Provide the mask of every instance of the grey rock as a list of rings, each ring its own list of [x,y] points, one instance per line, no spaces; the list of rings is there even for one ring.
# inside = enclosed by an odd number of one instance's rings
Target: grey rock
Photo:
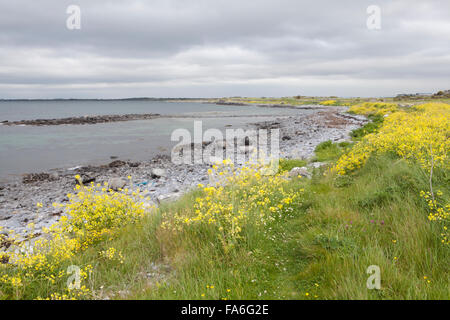
[[[166,177],[167,175],[167,173],[165,169],[158,168],[154,168],[153,170],[152,168],[151,174],[152,178],[157,178]]]
[[[116,191],[125,187],[127,183],[127,181],[121,178],[112,178],[108,180],[108,188],[113,190]]]
[[[306,167],[296,167],[290,170],[289,175],[291,177],[297,177],[299,176],[304,177],[310,179],[312,176],[312,174],[308,171]]]
[[[58,180],[60,177],[58,173],[56,172],[50,174],[50,179],[53,180]]]
[[[313,162],[308,165],[309,166],[313,168],[319,168],[328,164],[325,163],[323,162]]]
[[[130,167],[134,168],[139,167],[140,163],[138,162],[128,162],[129,167]]]
[[[115,168],[124,166],[125,164],[126,166],[126,162],[120,160],[116,160],[112,162],[107,165],[111,168]]]
[[[81,177],[81,183],[84,185],[88,184],[95,181],[96,179],[96,177],[88,174],[82,174]],[[79,184],[80,182],[79,180],[75,179],[76,184]]]
[[[22,182],[25,184],[42,181],[47,181],[51,179],[50,176],[50,174],[46,173],[30,173],[32,174],[27,174],[23,176]]]
[[[167,193],[169,194],[164,194],[157,197],[157,202],[160,203],[164,201],[177,199],[178,197],[179,199],[180,195],[179,193]]]

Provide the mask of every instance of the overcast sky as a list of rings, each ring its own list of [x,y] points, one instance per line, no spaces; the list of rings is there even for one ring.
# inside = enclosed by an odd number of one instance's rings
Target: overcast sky
[[[102,0],[0,0],[0,98],[114,98],[143,96],[166,97],[276,96],[309,95],[370,96],[389,96],[405,92],[432,92],[450,88],[450,0],[394,0],[380,1],[352,0],[320,0],[312,1],[290,0],[145,0],[112,1]],[[81,30],[69,30],[65,24],[69,16],[66,12],[68,5],[78,5],[81,10]],[[366,23],[369,16],[366,11],[369,5],[378,5],[381,9],[381,30],[368,30]]]

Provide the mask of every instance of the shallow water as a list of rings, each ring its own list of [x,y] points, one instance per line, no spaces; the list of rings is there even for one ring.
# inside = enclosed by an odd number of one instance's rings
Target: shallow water
[[[4,102],[0,103],[0,120],[15,120],[45,118],[57,118],[86,115],[141,113],[158,113],[168,115],[186,116],[186,118],[160,118],[149,120],[107,123],[90,125],[30,126],[0,126],[0,181],[6,181],[28,172],[39,172],[52,169],[91,164],[104,164],[111,160],[111,156],[126,160],[148,160],[158,154],[170,153],[171,148],[176,142],[170,141],[171,132],[179,128],[185,128],[192,132],[194,121],[203,120],[203,130],[211,128],[223,129],[229,124],[234,128],[245,127],[246,124],[272,119],[277,116],[290,115],[313,112],[309,110],[301,110],[239,106],[219,106],[212,104],[135,101],[72,101],[44,102],[40,101]]]
[[[257,114],[261,115],[285,114],[290,114],[289,109],[260,108],[255,106],[222,106],[213,104],[190,102],[139,101],[91,101],[0,101],[0,122],[6,120],[10,121],[59,118],[74,117],[92,115],[98,115],[146,113],[155,113],[167,115],[212,115],[219,116],[242,115],[252,115]]]

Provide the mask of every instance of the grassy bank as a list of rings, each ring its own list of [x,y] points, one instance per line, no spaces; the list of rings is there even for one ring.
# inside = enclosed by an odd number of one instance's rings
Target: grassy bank
[[[408,106],[432,102],[450,103],[450,98],[447,96],[415,96],[393,98],[389,97],[371,98],[355,97],[349,98],[345,98],[333,96],[326,97],[312,96],[300,96],[276,98],[267,97],[263,98],[249,97],[236,97],[216,99],[209,99],[206,101],[213,103],[222,102],[235,103],[256,104],[295,105],[301,106],[306,105],[342,106],[349,106],[360,105],[366,103],[372,104],[373,103],[394,103],[399,105]]]
[[[124,297],[142,299],[370,299],[448,299],[448,273],[449,249],[441,243],[439,226],[428,221],[426,204],[418,195],[428,184],[428,178],[420,168],[387,156],[369,162],[357,176],[345,178],[332,175],[324,177],[318,171],[311,182],[301,178],[288,182],[285,188],[304,189],[301,201],[293,205],[272,223],[257,228],[250,222],[236,247],[226,253],[212,225],[203,225],[200,229],[176,233],[158,228],[161,216],[150,219],[140,228],[127,231],[108,245],[123,251],[126,263],[117,270],[118,263],[105,263],[96,273],[94,287],[102,285],[108,293],[126,292]],[[188,196],[179,202],[162,208],[161,214],[180,212],[189,216],[195,216],[192,204],[201,192]],[[382,290],[368,290],[366,269],[371,265],[377,265],[381,267]],[[448,188],[448,176],[440,172],[435,179],[435,186],[443,189]],[[158,266],[154,271],[152,261]],[[246,199],[237,199],[238,204]]]
[[[150,215],[142,216],[142,209],[135,198],[126,198],[110,193],[109,197],[98,198],[94,187],[86,191],[81,202],[75,195],[70,205],[89,224],[91,233],[87,233],[82,224],[65,223],[58,232],[69,236],[58,242],[52,242],[47,249],[57,247],[50,256],[43,254],[40,258],[23,260],[17,264],[3,264],[0,268],[0,296],[4,299],[66,298],[127,299],[448,299],[450,253],[447,236],[450,189],[446,139],[448,135],[448,106],[434,105],[421,110],[389,110],[387,120],[374,114],[374,122],[355,132],[353,142],[341,144],[323,143],[316,149],[316,160],[330,164],[314,171],[312,179],[297,177],[289,179],[286,174],[292,167],[304,165],[300,160],[281,162],[281,170],[277,175],[263,176],[258,167],[245,169],[237,174],[234,168],[226,163],[213,169],[212,174],[228,181],[226,185],[200,186],[177,202],[164,204]],[[430,130],[439,131],[432,138],[441,148],[430,154],[417,153],[415,158],[408,156],[420,149],[402,148],[410,142],[416,147],[415,134],[406,140],[408,132],[403,131],[402,147],[385,139],[394,129],[405,130],[394,119],[405,116]],[[379,266],[381,271],[381,290],[368,290],[366,269],[372,265]],[[81,271],[81,289],[67,290],[68,266],[78,266]],[[131,213],[131,219],[121,219],[122,215]],[[358,159],[360,149],[368,153]],[[366,149],[372,142],[377,148]],[[102,201],[101,209],[95,201]],[[433,191],[430,195],[430,180]]]

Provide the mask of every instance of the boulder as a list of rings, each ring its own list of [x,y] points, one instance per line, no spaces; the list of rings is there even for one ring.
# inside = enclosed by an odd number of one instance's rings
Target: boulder
[[[151,170],[151,174],[152,178],[157,178],[166,177],[167,175],[166,170],[164,169],[158,168],[154,168]]]
[[[43,181],[47,181],[51,179],[49,174],[47,173],[30,173],[32,174],[27,174],[23,176],[22,182],[25,184]]]
[[[117,190],[122,189],[126,186],[127,182],[127,181],[121,178],[112,178],[108,180],[108,188],[113,190],[115,191],[119,191]]]
[[[86,185],[92,182],[95,182],[96,178],[95,176],[91,176],[90,174],[81,174],[81,182],[84,185]],[[79,184],[80,182],[77,178],[76,180],[75,178],[76,184]]]
[[[127,164],[126,163],[126,162],[120,160],[116,160],[112,162],[107,165],[111,168],[121,167]]]
[[[140,165],[140,163],[138,162],[128,162],[129,167],[136,168],[134,167],[139,167]]]
[[[291,177],[297,177],[299,176],[304,177],[310,179],[312,176],[312,174],[308,171],[306,167],[296,167],[290,170],[289,175]]]
[[[321,162],[313,162],[308,165],[309,166],[313,168],[319,168],[323,166],[327,165],[327,163]]]
[[[174,200],[180,197],[181,195],[180,193],[174,192],[175,193],[171,193],[160,195],[156,198],[158,204],[159,204],[164,201],[173,200]]]
[[[60,177],[58,173],[56,172],[52,173],[51,173],[49,178],[54,181],[59,179]]]

